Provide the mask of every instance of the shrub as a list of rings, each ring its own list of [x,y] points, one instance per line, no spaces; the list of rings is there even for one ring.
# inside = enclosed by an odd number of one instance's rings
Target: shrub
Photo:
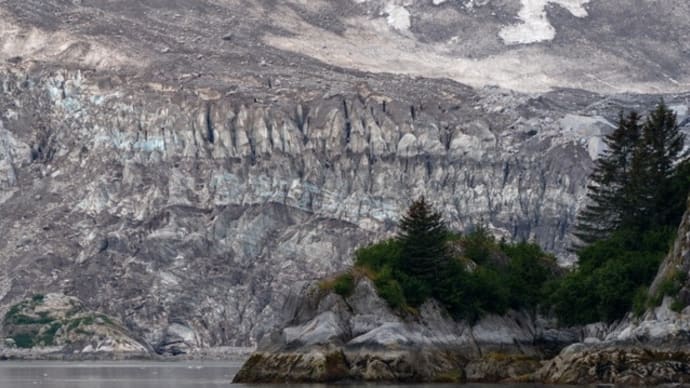
[[[333,289],[335,293],[344,297],[349,297],[353,293],[355,286],[355,282],[354,278],[352,274],[348,272],[337,277],[334,282]]]
[[[398,261],[401,249],[399,241],[395,239],[390,239],[358,249],[355,253],[355,265],[366,267],[376,271],[380,270],[385,266],[393,267],[397,266]]]
[[[646,304],[643,300],[640,289],[651,283],[670,244],[672,233],[670,228],[660,228],[644,232],[633,230],[620,230],[604,240],[597,241],[579,252],[579,267],[566,276],[551,296],[550,301],[561,322],[567,324],[586,324],[599,321],[611,322],[621,318],[630,310],[642,314]],[[676,283],[672,281],[667,284],[662,284],[660,291],[651,303],[659,303],[665,294],[674,292]]]
[[[17,347],[22,348],[32,348],[34,344],[34,338],[31,334],[25,333],[21,333],[13,336],[12,338],[17,346]]]
[[[403,290],[397,280],[392,277],[390,269],[387,268],[380,272],[374,282],[379,296],[385,300],[391,308],[401,310],[408,306],[407,305]]]
[[[494,237],[489,233],[488,229],[482,226],[478,226],[473,231],[463,238],[461,240],[464,253],[464,256],[479,264],[486,263],[491,256],[492,252],[496,250],[496,242]]]

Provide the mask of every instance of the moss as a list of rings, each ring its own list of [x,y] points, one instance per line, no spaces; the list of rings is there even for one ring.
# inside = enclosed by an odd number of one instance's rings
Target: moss
[[[437,375],[432,379],[434,383],[451,383],[455,384],[464,383],[466,380],[464,370],[460,369],[454,369],[447,371],[443,372]]]
[[[9,323],[13,322],[15,318],[19,315],[22,310],[24,306],[24,304],[23,303],[19,303],[10,307],[4,318],[5,323]]]

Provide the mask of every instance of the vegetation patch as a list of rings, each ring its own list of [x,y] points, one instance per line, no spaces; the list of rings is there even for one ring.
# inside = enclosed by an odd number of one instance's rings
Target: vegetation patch
[[[466,380],[464,370],[460,369],[452,369],[454,370],[445,371],[440,373],[434,377],[433,382],[436,383],[449,383],[447,384],[456,383],[464,383]]]
[[[18,333],[20,334],[15,334],[12,338],[15,342],[16,346],[19,348],[32,348],[34,345],[34,335],[27,333]]]
[[[355,277],[351,272],[347,272],[330,279],[325,280],[320,283],[320,289],[328,291],[333,291],[337,294],[342,296],[346,298],[352,295],[355,287]]]
[[[441,218],[422,197],[412,205],[401,222],[401,233],[396,237],[359,249],[355,255],[355,269],[371,278],[375,285],[378,293],[393,309],[410,312],[430,298],[438,300],[454,317],[475,320],[485,313],[503,313],[509,308],[526,308],[536,310],[539,302],[545,298],[547,281],[557,274],[555,258],[544,253],[537,245],[523,242],[514,244],[498,241],[484,228],[477,228],[471,233],[464,235],[447,230]]]

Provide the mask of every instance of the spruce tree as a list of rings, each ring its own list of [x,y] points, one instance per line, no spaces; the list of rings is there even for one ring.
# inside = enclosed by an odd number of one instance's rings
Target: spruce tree
[[[449,256],[446,243],[448,231],[440,213],[436,212],[423,196],[412,203],[407,212],[400,220],[398,239],[401,245],[400,268],[404,273],[428,284],[433,284],[441,278]]]
[[[666,106],[663,99],[648,117],[643,127],[643,145],[645,149],[642,153],[645,159],[645,171],[639,174],[645,179],[640,182],[640,189],[643,199],[648,200],[642,221],[644,226],[652,227],[666,225],[671,221],[669,201],[673,196],[672,189],[672,180],[677,170],[678,163],[682,157],[682,153],[685,139],[678,126],[676,114]]]
[[[578,215],[574,235],[587,245],[605,237],[620,226],[630,206],[628,191],[630,187],[630,174],[634,167],[634,155],[641,138],[640,116],[634,111],[625,116],[620,114],[617,128],[609,135],[603,138],[607,148],[595,163],[588,187],[588,202],[586,206]]]
[[[676,116],[665,104],[662,100],[641,126],[639,114],[632,112],[626,116],[620,115],[617,128],[603,140],[608,148],[596,162],[590,178],[591,183],[588,187],[588,203],[578,216],[574,234],[587,245],[595,241],[606,238],[616,231],[622,229],[634,230],[641,232],[655,227],[673,225],[679,216],[678,202],[682,208],[690,181],[686,177],[689,170],[683,160],[684,135],[680,132]]]

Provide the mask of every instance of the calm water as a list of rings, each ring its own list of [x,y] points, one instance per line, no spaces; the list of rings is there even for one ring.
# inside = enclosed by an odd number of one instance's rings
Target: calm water
[[[53,362],[0,362],[0,388],[33,388],[38,387],[51,388],[206,388],[231,387],[231,379],[241,366],[241,362],[77,362],[73,363]],[[478,388],[491,387],[487,385],[465,385],[466,388]],[[527,388],[536,386],[530,385],[501,386]],[[232,385],[232,388],[249,387],[242,385]],[[326,387],[317,385],[308,385],[309,388]],[[442,385],[433,385],[434,388],[445,387]],[[267,385],[257,386],[250,387],[268,387]],[[424,386],[417,385],[412,387],[419,388]],[[389,387],[405,387],[399,385]]]

